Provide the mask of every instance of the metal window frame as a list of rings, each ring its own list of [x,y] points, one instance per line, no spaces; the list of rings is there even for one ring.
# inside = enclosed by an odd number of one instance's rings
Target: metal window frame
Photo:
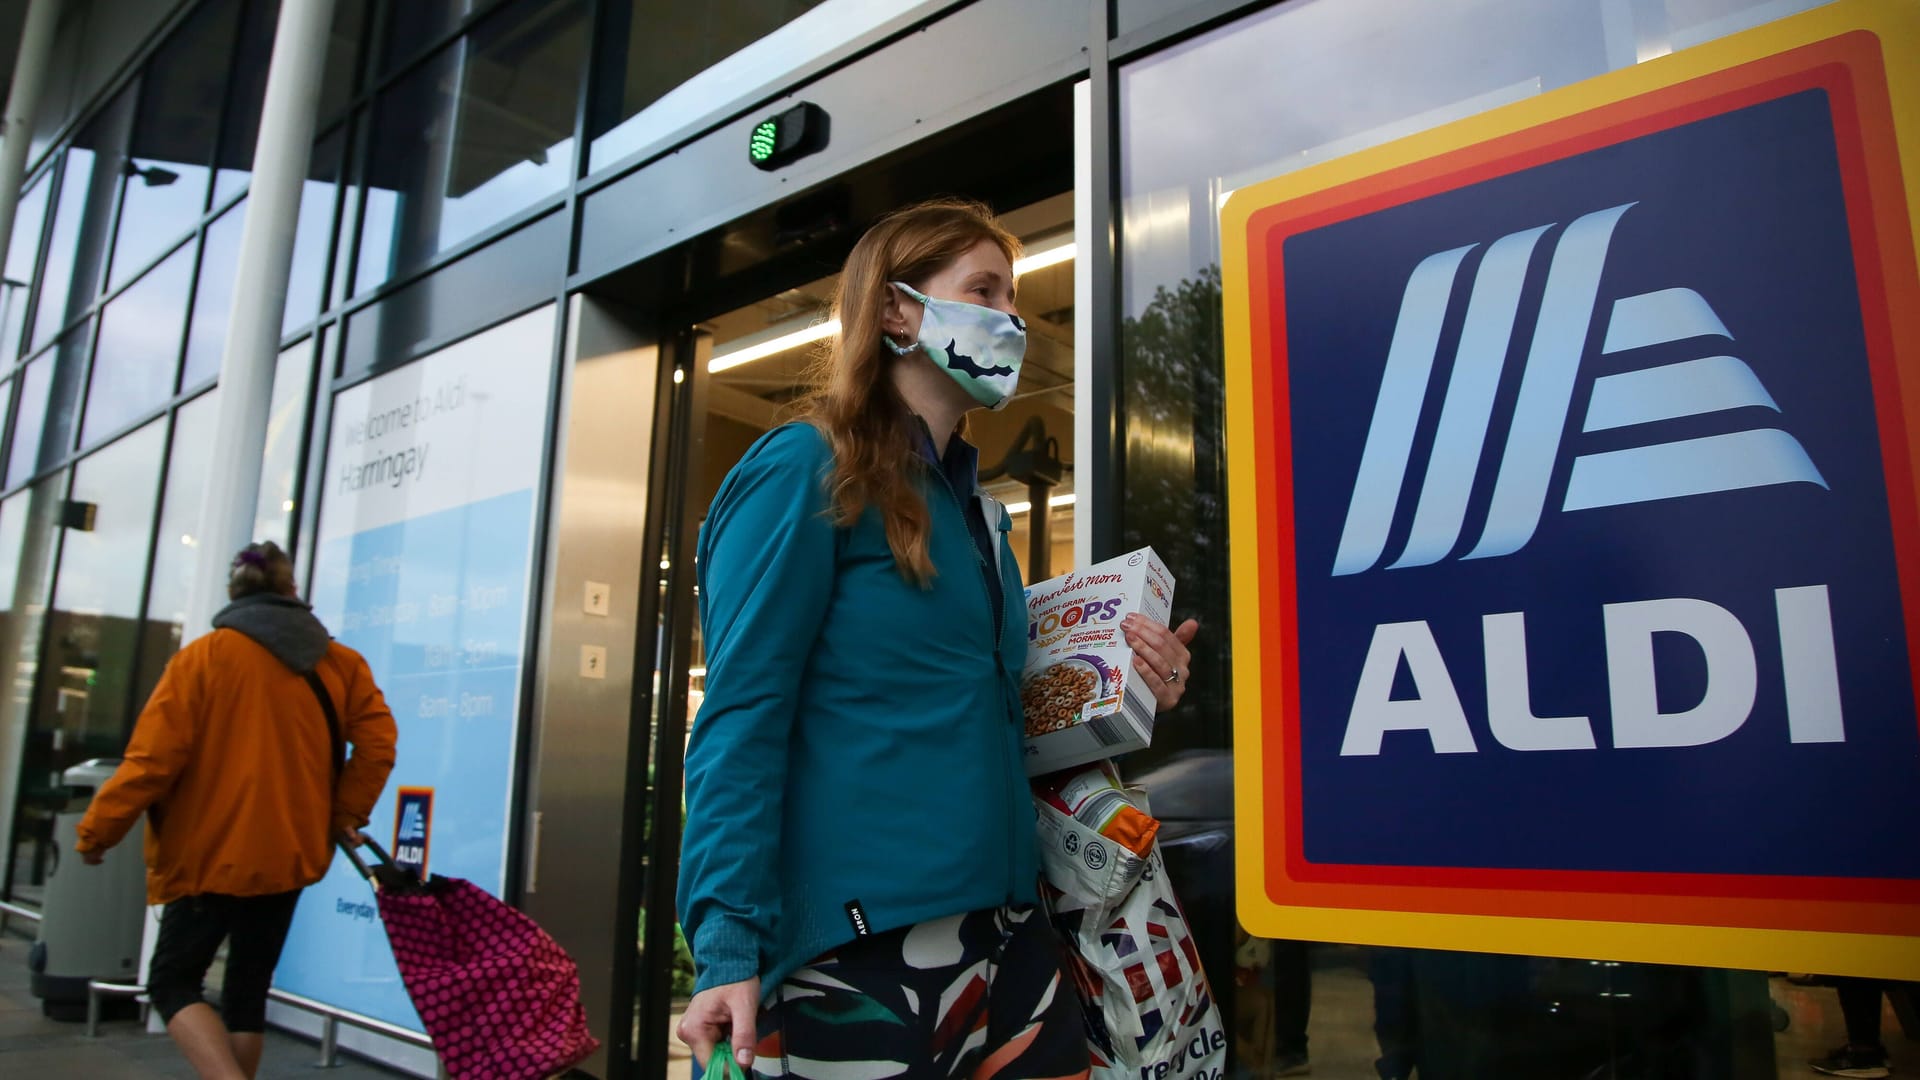
[[[1185,6],[1180,10],[1112,38],[1107,52],[1115,64],[1125,63],[1199,35],[1262,9],[1278,6],[1287,0],[1183,0]],[[1112,25],[1117,27],[1117,17]]]

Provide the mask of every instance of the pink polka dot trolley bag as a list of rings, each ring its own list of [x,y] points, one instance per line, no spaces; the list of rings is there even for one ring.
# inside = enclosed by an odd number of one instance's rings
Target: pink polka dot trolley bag
[[[466,880],[434,875],[425,882],[396,864],[377,843],[364,844],[378,859],[371,869],[355,849],[342,848],[375,889],[378,908],[404,985],[450,1080],[545,1080],[588,1058],[600,1045],[589,1033],[575,963],[556,942],[529,917]]]

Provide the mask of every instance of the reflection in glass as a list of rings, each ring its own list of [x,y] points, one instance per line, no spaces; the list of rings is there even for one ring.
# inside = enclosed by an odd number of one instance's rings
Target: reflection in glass
[[[94,119],[66,152],[52,229],[41,277],[30,351],[50,340],[92,302],[104,251],[112,204],[125,163],[124,146],[132,109],[132,90],[123,91],[99,118]]]
[[[132,727],[132,685],[143,586],[145,582],[161,463],[165,452],[165,419],[157,420],[77,464],[68,506],[86,511],[68,514],[46,631],[46,676],[37,682],[34,708],[35,728],[54,731],[54,770],[91,758],[118,756]]]
[[[243,198],[206,229],[190,322],[181,388],[190,389],[218,376],[224,349],[236,283],[237,262],[248,203]]]
[[[12,363],[19,354],[35,265],[37,260],[45,215],[52,186],[50,171],[24,192],[17,203],[13,231],[4,265],[4,279],[0,281],[0,366]]]
[[[8,379],[0,382],[0,418],[4,418],[11,404],[19,379]]]
[[[312,322],[320,313],[345,134],[337,132],[317,143],[313,151],[308,178],[303,184],[282,330],[283,334]]]
[[[314,359],[314,340],[311,336],[282,351],[276,364],[253,533],[256,540],[270,540],[290,550],[295,516],[300,454],[304,441]]]
[[[277,0],[249,5],[242,15],[232,58],[227,94],[227,115],[218,146],[212,205],[217,207],[246,189],[250,180],[279,5]],[[341,8],[353,8],[354,4],[341,4]]]
[[[103,439],[172,396],[174,387],[193,268],[192,244],[185,244],[103,309],[82,430],[83,445]]]
[[[1844,1039],[1832,1001],[1797,1000],[1790,1030],[1777,1037],[1769,985],[1763,974],[1574,960],[1247,940],[1235,922],[1230,891],[1233,824],[1224,801],[1187,819],[1176,792],[1195,777],[1212,776],[1200,788],[1230,791],[1231,639],[1225,632],[1235,583],[1226,573],[1219,206],[1235,189],[1565,86],[1790,12],[1813,2],[1654,0],[1618,6],[1597,0],[1551,5],[1520,1],[1292,0],[1125,66],[1121,72],[1121,393],[1126,425],[1122,546],[1152,543],[1179,577],[1178,604],[1208,627],[1194,651],[1194,675],[1181,722],[1163,724],[1132,773],[1166,818],[1160,839],[1214,985],[1221,990],[1240,1070],[1266,1076],[1311,1057],[1313,1075],[1404,1077],[1684,1077],[1734,1080],[1790,1074],[1775,1063],[1810,1056]],[[1161,13],[1149,3],[1120,0],[1123,29]],[[1771,993],[1791,1001],[1783,980]]]
[[[368,189],[362,178],[342,176],[348,185],[341,201],[333,250],[332,272],[325,309],[338,308],[350,295],[354,266],[353,232],[356,220],[360,222],[362,236],[389,238],[393,228],[391,192]],[[364,161],[372,137],[366,111],[362,110],[345,122],[341,131],[352,131],[354,135],[344,159]],[[383,214],[374,212],[374,198],[376,194],[388,197]],[[364,202],[367,214],[363,219],[359,209]],[[342,170],[344,175],[347,166],[343,159]]]
[[[245,189],[250,178],[276,21],[277,2],[251,4],[244,15],[235,51],[227,118],[220,145],[213,203],[216,208]],[[327,49],[317,121],[322,130],[343,111],[353,92],[353,75],[364,30],[366,0],[340,0],[335,5]]]
[[[135,679],[133,700],[138,708],[151,693],[171,656],[181,647],[186,610],[197,567],[196,533],[202,498],[213,463],[214,424],[219,392],[216,388],[180,408],[175,416],[152,564],[152,583],[141,631],[138,674]]]
[[[74,328],[61,340],[57,348],[31,361],[17,380],[20,402],[7,463],[7,487],[19,484],[41,469],[63,460],[69,452],[78,391],[91,339],[91,321]]]
[[[32,698],[39,662],[46,603],[57,541],[58,513],[66,478],[62,473],[0,502],[0,600],[0,670],[4,670],[4,685],[0,685],[0,797],[16,810],[8,853],[12,857],[6,898],[36,906],[54,859],[54,816],[65,803],[56,772],[65,750],[64,738],[48,716],[30,724]]]
[[[336,0],[328,45],[317,120],[323,126],[335,119],[345,110],[355,92],[354,78],[358,67],[362,43],[367,36],[367,0]]]
[[[237,12],[236,0],[218,0],[201,6],[161,47],[142,80],[109,284],[112,289],[131,279],[199,220],[204,209],[226,83]]]
[[[486,4],[489,0],[410,0],[406,3],[389,5],[384,47],[381,51],[380,75],[385,76],[429,46],[436,44],[457,27],[467,15]]]
[[[46,398],[54,362],[50,355],[31,362],[15,382],[21,394],[21,405],[14,429],[7,467],[7,488],[19,484],[34,472],[38,461],[40,441],[45,418]]]
[[[368,190],[355,291],[365,292],[564,188],[570,175],[578,88],[586,62],[587,10],[583,0],[524,0],[480,24],[476,32],[437,55],[379,98],[366,177]]]
[[[598,113],[590,123],[592,169],[600,169],[668,134],[673,122],[651,122],[643,113],[679,86],[821,4],[821,0],[735,0],[698,4],[659,0],[639,0],[610,6],[608,31],[626,47],[606,51],[607,67],[595,77],[605,81]],[[708,109],[761,86],[769,76],[767,65],[745,65],[731,82],[721,70],[704,77],[711,82],[729,82],[726,90],[703,86],[691,108]],[[846,41],[857,29],[846,26],[844,17],[815,36],[836,44]],[[779,58],[782,71],[798,65],[790,49]],[[693,119],[674,110],[680,123]]]

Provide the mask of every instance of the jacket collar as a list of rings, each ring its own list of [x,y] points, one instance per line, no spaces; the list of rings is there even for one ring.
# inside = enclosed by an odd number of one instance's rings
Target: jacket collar
[[[978,450],[957,433],[950,437],[944,458],[936,453],[933,438],[925,419],[913,413],[912,422],[918,437],[918,448],[921,458],[929,465],[943,472],[956,492],[977,493],[981,490],[978,479]]]

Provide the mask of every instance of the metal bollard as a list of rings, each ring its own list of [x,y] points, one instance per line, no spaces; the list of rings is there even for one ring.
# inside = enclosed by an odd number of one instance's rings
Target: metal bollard
[[[102,996],[98,987],[90,984],[88,990],[86,1027],[85,1034],[88,1039],[97,1039],[101,1010],[101,1000]]]
[[[320,1055],[316,1068],[338,1068],[337,1053],[338,1021],[336,1017],[328,1015],[323,1017],[320,1047]]]

